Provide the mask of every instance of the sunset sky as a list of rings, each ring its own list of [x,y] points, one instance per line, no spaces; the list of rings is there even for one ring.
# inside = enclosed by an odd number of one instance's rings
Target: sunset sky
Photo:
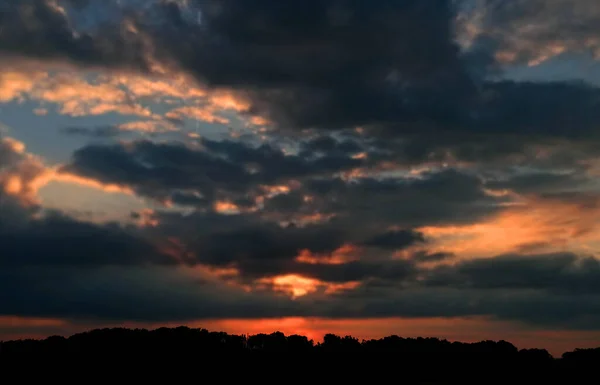
[[[388,335],[435,336],[455,340],[508,339],[519,347],[543,347],[555,354],[577,347],[600,347],[600,95],[600,4],[595,0],[251,0],[0,0],[0,339],[64,335],[103,326],[149,327],[186,325],[236,333],[297,332],[318,340],[327,332],[369,339]]]

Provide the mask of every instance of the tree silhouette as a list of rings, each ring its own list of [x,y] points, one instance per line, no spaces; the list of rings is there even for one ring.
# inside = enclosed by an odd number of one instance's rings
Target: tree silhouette
[[[115,328],[93,330],[68,337],[52,336],[42,340],[30,339],[0,342],[0,362],[11,362],[16,366],[38,367],[53,360],[60,360],[61,364],[79,362],[78,366],[97,376],[117,368],[123,373],[135,373],[137,381],[143,377],[154,381],[159,371],[170,374],[169,380],[189,383],[189,379],[202,379],[216,384],[237,383],[247,381],[267,383],[296,382],[359,382],[374,383],[397,379],[397,383],[463,384],[468,383],[575,383],[577,378],[586,378],[600,361],[600,349],[577,349],[556,359],[543,349],[518,349],[507,341],[484,341],[473,343],[452,342],[435,338],[403,338],[395,335],[377,339],[359,341],[351,336],[324,335],[323,342],[316,344],[305,336],[297,335],[286,336],[280,332],[247,336],[183,327],[151,330]],[[18,373],[23,376],[35,373],[26,369]]]

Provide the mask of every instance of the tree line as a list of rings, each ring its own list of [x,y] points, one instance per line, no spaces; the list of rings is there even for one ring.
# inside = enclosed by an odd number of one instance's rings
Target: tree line
[[[363,379],[372,383],[401,375],[403,380],[414,379],[415,383],[501,383],[522,382],[526,377],[531,381],[543,381],[547,383],[572,382],[575,378],[593,376],[593,370],[600,361],[600,349],[577,349],[555,358],[545,349],[519,349],[507,341],[484,341],[473,343],[452,342],[436,338],[405,338],[394,336],[360,341],[352,336],[325,335],[322,342],[315,342],[302,335],[285,335],[279,332],[246,336],[184,327],[151,330],[118,328],[93,330],[68,337],[54,336],[39,340],[27,339],[0,342],[0,362],[26,363],[41,362],[62,358],[75,359],[89,358],[86,364],[89,368],[102,360],[104,367],[117,368],[126,371],[136,367],[133,362],[146,362],[147,366],[142,373],[149,374],[156,369],[179,368],[176,375],[185,376],[193,366],[177,366],[182,362],[193,362],[211,370],[211,376],[219,383],[227,383],[246,376],[248,372],[262,368],[261,383],[276,382],[279,373],[286,373],[288,383],[293,380],[321,378],[334,378],[340,381]],[[215,368],[230,367],[222,371]],[[156,367],[151,362],[160,363]]]

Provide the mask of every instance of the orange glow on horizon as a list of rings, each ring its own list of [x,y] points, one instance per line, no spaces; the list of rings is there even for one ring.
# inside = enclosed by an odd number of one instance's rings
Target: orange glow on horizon
[[[243,335],[269,334],[279,331],[288,336],[295,334],[302,335],[316,342],[322,342],[324,334],[331,333],[341,336],[349,335],[359,339],[376,339],[392,335],[397,335],[404,338],[427,337],[447,339],[451,341],[474,342],[485,340],[505,340],[514,344],[519,348],[546,348],[556,357],[567,351],[577,348],[593,348],[600,345],[600,332],[582,331],[533,330],[523,325],[506,321],[495,321],[484,317],[452,318],[397,318],[333,319],[313,317],[292,317],[265,319],[211,319],[186,322],[175,322],[159,323],[126,321],[122,322],[101,324],[92,321],[72,323],[64,319],[52,319],[9,316],[0,316],[0,340],[28,338],[45,338],[51,335],[59,335],[68,336],[95,328],[114,327],[155,329],[161,327],[177,327],[183,325],[193,328],[202,328],[212,331],[223,331],[230,334]]]
[[[62,319],[42,318],[35,318],[15,316],[0,316],[0,327],[37,327],[58,326],[62,326],[68,324],[68,321]]]

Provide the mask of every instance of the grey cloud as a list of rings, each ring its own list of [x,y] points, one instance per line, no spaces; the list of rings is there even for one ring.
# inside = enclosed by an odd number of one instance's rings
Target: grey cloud
[[[316,152],[320,152],[328,154],[336,153],[347,154],[357,154],[364,151],[364,145],[355,140],[349,139],[339,139],[329,135],[319,135],[314,137],[313,137],[306,141],[301,143],[302,150],[308,154],[312,154]]]
[[[428,283],[432,285],[449,285],[460,287],[483,289],[507,289],[544,290],[550,293],[563,293],[600,294],[600,263],[597,259],[590,257],[579,257],[574,254],[564,253],[527,256],[523,255],[504,255],[489,259],[479,259],[460,263],[452,267],[442,267],[432,273],[429,279]]]
[[[543,194],[567,192],[572,191],[576,191],[584,187],[591,185],[591,179],[584,174],[575,172],[567,173],[555,173],[549,172],[531,172],[514,174],[508,178],[488,181],[486,185],[494,189],[508,189],[520,193],[534,193]]]
[[[263,261],[270,263],[279,260],[291,260],[297,256],[301,250],[306,249],[316,253],[330,253],[341,246],[345,240],[345,235],[342,231],[326,226],[315,225],[300,228],[293,226],[283,228],[277,224],[263,223],[250,223],[246,226],[223,231],[208,231],[198,236],[196,241],[190,246],[197,250],[199,259],[204,263],[214,265],[235,265],[242,266]]]
[[[80,221],[58,212],[45,210],[29,197],[7,192],[4,183],[4,175],[18,177],[22,186],[21,194],[31,193],[33,189],[28,185],[45,172],[44,165],[28,154],[19,150],[15,142],[0,138],[0,215],[0,265],[4,268],[26,266],[91,266],[116,265],[174,264],[172,259],[158,251],[157,247],[133,228],[127,228],[116,223],[99,225]]]
[[[158,251],[157,246],[140,235],[134,235],[135,231],[127,230],[116,224],[99,225],[83,222],[58,214],[45,214],[42,218],[28,218],[24,224],[16,225],[0,224],[0,266],[6,267],[17,266],[85,266],[92,267],[114,265],[176,264],[174,260]]]
[[[95,138],[110,138],[118,136],[122,132],[117,127],[113,126],[102,126],[98,127],[91,128],[79,127],[67,127],[61,130],[61,132],[67,135],[89,136]]]
[[[292,272],[302,274],[311,278],[315,278],[327,282],[339,283],[352,282],[363,282],[372,279],[397,282],[408,281],[414,277],[417,271],[414,265],[409,261],[401,260],[389,261],[373,261],[375,262],[364,261],[350,262],[342,264],[311,264],[297,265],[291,269]]]
[[[548,56],[557,54],[551,50],[560,47],[559,53],[582,53],[597,56],[600,47],[596,39],[600,17],[600,9],[594,0],[518,0],[507,2],[492,0],[478,1],[479,7],[474,8],[473,16],[478,17],[482,34],[478,38],[493,41],[496,51],[505,51],[514,55],[514,63],[525,63],[534,62]]]
[[[207,281],[172,268],[140,267],[93,269],[59,268],[34,269],[12,268],[0,270],[0,287],[3,292],[19,293],[0,297],[0,314],[36,317],[47,317],[119,321],[125,320],[144,321],[182,321],[211,318],[254,318],[282,316],[298,312],[296,304],[288,299],[267,294],[248,294],[240,289],[233,289],[222,283]]]
[[[189,190],[201,193],[204,199],[216,199],[219,194],[239,200],[260,186],[285,182],[295,178],[302,178],[326,175],[360,166],[364,161],[346,156],[327,156],[309,159],[294,155],[285,155],[281,149],[268,145],[256,147],[232,141],[213,141],[205,139],[201,143],[204,149],[192,148],[179,143],[156,143],[146,140],[133,142],[129,144],[89,145],[74,152],[71,162],[63,167],[61,171],[85,176],[107,183],[131,187],[141,195],[162,199],[173,198],[179,202],[193,203]]]
[[[127,20],[139,29],[139,35],[121,28],[125,13],[118,8],[107,29],[83,28],[73,12],[69,19],[42,0],[0,1],[0,53],[74,62],[87,67],[117,67],[148,71],[142,40],[151,42],[163,63],[185,70],[213,88],[225,87],[250,99],[252,112],[272,118],[281,129],[366,127],[363,133],[344,140],[321,134],[303,142],[297,155],[286,155],[274,145],[250,146],[241,142],[200,140],[202,148],[146,141],[107,145],[90,145],[78,150],[62,171],[132,188],[137,194],[200,209],[190,215],[158,212],[159,226],[142,230],[114,225],[94,225],[56,214],[34,217],[41,208],[24,205],[15,197],[0,191],[0,291],[20,294],[0,298],[0,309],[8,314],[153,320],[229,317],[319,316],[334,317],[405,316],[483,316],[572,328],[597,328],[600,317],[597,260],[566,254],[531,256],[516,255],[466,262],[431,249],[415,252],[408,261],[393,261],[385,252],[414,244],[408,233],[385,233],[392,226],[409,229],[427,225],[472,223],[499,212],[508,199],[485,193],[490,186],[592,204],[598,201],[564,188],[581,183],[582,156],[594,155],[598,145],[582,146],[583,142],[597,143],[600,95],[598,89],[580,83],[534,83],[486,80],[486,66],[471,62],[476,58],[488,65],[497,49],[516,49],[496,35],[476,43],[484,52],[461,53],[450,32],[455,15],[448,1],[359,1],[352,3],[315,0],[287,4],[273,1],[193,1],[204,17],[200,25],[188,17],[194,8],[184,10],[173,4],[150,7],[149,13],[127,13]],[[180,270],[147,240],[160,241],[169,237],[180,241],[185,263],[239,268],[243,280],[294,273],[329,282],[362,281],[360,288],[330,295],[318,293],[294,301],[269,293],[244,293],[199,279],[181,280]],[[473,164],[470,173],[449,169],[424,173],[418,178],[396,177],[343,180],[338,173],[387,161],[408,165],[457,161]],[[266,200],[263,212],[229,216],[219,215],[207,208],[218,199],[227,198],[248,208],[260,184],[286,183],[298,180],[298,190]],[[346,243],[384,248],[341,265],[299,263],[295,258],[302,248],[326,255]],[[520,2],[500,6],[486,23],[515,28],[537,18]],[[37,167],[22,168],[24,156],[0,141],[0,169],[35,176]],[[490,166],[544,166],[538,174],[521,175],[510,172],[506,179],[490,179],[475,175]],[[335,216],[317,225],[280,227],[277,222],[314,214]],[[573,42],[588,35],[591,15],[577,26],[567,23]],[[551,137],[563,139],[549,143],[557,150],[550,158],[540,159],[536,150],[548,144]],[[532,39],[546,45],[557,36],[544,31]],[[428,271],[421,262],[455,263]],[[567,178],[551,169],[567,167],[578,171]],[[526,46],[517,59],[530,60],[535,52]],[[370,155],[363,160],[351,157],[363,150]],[[549,24],[562,25],[557,12]],[[167,264],[161,269],[139,264]],[[102,10],[106,2],[94,2]]]
[[[379,234],[365,241],[362,245],[390,249],[401,249],[411,245],[425,241],[424,236],[420,233],[407,230],[392,230],[381,234]]]
[[[174,2],[154,2],[142,7],[137,2],[126,2],[121,7],[112,2],[98,2],[83,8],[110,26],[101,28],[79,27],[79,34],[74,34],[71,25],[78,26],[87,14],[82,9],[69,11],[67,17],[42,0],[15,3],[5,0],[2,4],[5,9],[0,49],[12,54],[69,60],[87,66],[119,66],[140,71],[148,71],[146,56],[150,50],[164,64],[184,70],[209,87],[226,88],[247,98],[251,104],[250,113],[270,118],[282,129],[379,127],[396,136],[423,131],[501,136],[507,135],[578,138],[597,138],[599,90],[584,84],[494,81],[487,77],[495,50],[515,41],[494,34],[520,30],[521,26],[531,24],[547,26],[524,38],[545,47],[558,38],[553,31],[563,28],[570,36],[565,44],[587,45],[595,24],[596,8],[592,2],[584,1],[571,8],[564,0],[551,0],[539,17],[528,2],[518,1],[510,5],[488,2],[489,8],[482,21],[485,35],[466,53],[455,42],[454,28],[461,3],[444,0],[433,2],[388,0],[375,2],[341,2],[313,0],[281,6],[274,0],[256,2],[203,0],[193,1],[186,8]],[[574,12],[582,16],[575,25],[564,16]],[[135,33],[124,25],[128,23],[138,29]],[[203,16],[200,24],[195,15]]]
[[[241,192],[252,180],[252,176],[243,166],[211,155],[206,152],[191,149],[181,144],[160,144],[147,141],[139,141],[127,146],[121,144],[105,145],[90,145],[76,151],[71,162],[62,168],[62,171],[90,177],[100,181],[134,188],[139,194],[159,199],[166,199],[179,190],[198,190],[205,196],[212,196],[220,188]]]
[[[498,211],[505,198],[493,197],[485,193],[483,181],[478,177],[449,169],[444,171],[426,173],[417,179],[407,179],[389,178],[385,179],[365,178],[355,182],[346,182],[334,179],[326,180],[312,180],[307,183],[307,191],[316,198],[308,203],[325,213],[330,212],[338,213],[338,217],[348,218],[350,223],[359,223],[365,226],[370,224],[383,222],[403,227],[419,227],[423,225],[446,223],[462,223],[484,218]]]
[[[347,128],[361,125],[386,127],[397,135],[425,128],[438,132],[468,132],[489,135],[507,134],[578,137],[595,136],[598,119],[598,90],[581,84],[559,83],[496,82],[485,79],[486,69],[472,67],[471,59],[477,58],[481,66],[493,59],[481,60],[486,54],[479,44],[463,55],[454,41],[453,28],[457,9],[448,1],[426,3],[410,1],[359,2],[353,4],[313,1],[282,8],[269,1],[249,4],[233,0],[224,2],[200,1],[195,3],[203,15],[202,26],[186,21],[181,10],[172,4],[161,21],[170,28],[166,34],[147,29],[162,50],[204,83],[237,89],[253,102],[252,112],[268,116],[282,127]],[[174,45],[170,42],[192,36],[204,42],[202,47]],[[510,6],[497,6],[516,18],[517,13]],[[594,8],[589,2],[577,7],[579,11]]]
[[[104,25],[98,25],[90,30],[73,30],[73,21],[51,2],[46,0],[24,0],[16,2],[11,0],[1,0],[0,5],[0,22],[2,29],[0,36],[0,51],[7,55],[23,56],[62,61],[69,61],[83,66],[98,67],[106,66],[111,67],[135,68],[142,71],[149,71],[149,66],[145,54],[142,40],[134,33],[121,26],[114,27],[113,22],[108,22]],[[103,9],[107,11],[113,7],[113,14],[120,23],[122,16],[112,1],[105,1]],[[102,13],[96,12],[92,19],[96,18]]]

